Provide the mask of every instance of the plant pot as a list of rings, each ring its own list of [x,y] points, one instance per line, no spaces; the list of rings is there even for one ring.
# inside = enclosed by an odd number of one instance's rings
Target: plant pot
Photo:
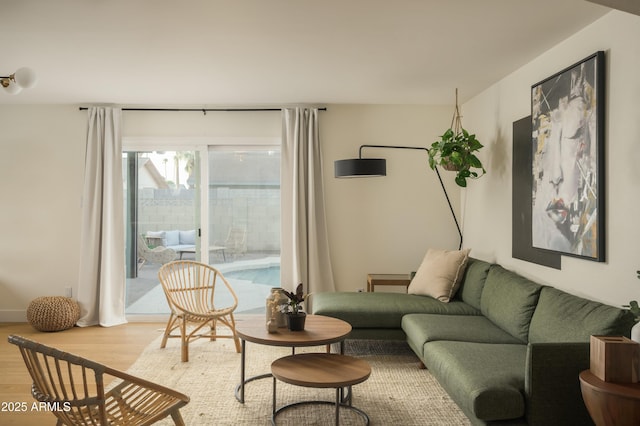
[[[460,169],[460,167],[452,163],[446,162],[448,163],[443,162],[441,165],[443,168],[444,169],[448,171],[459,171]]]
[[[305,323],[306,317],[306,313],[300,312],[296,314],[290,313],[286,315],[288,328],[291,331],[303,331]]]

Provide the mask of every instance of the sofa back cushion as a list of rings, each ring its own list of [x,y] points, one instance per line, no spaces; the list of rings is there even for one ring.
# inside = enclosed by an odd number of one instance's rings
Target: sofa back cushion
[[[165,246],[175,246],[180,245],[179,232],[178,230],[171,230],[169,231],[165,231]]]
[[[179,241],[181,245],[195,245],[196,237],[195,230],[189,230],[187,231],[179,231]]]
[[[481,312],[495,324],[515,337],[526,343],[528,338],[530,322],[537,304],[542,286],[498,265],[492,265],[487,276],[481,298]]]
[[[589,342],[590,335],[621,335],[629,337],[631,328],[634,323],[633,316],[626,310],[607,305],[575,296],[552,287],[544,287],[541,292],[538,304],[532,318],[529,334],[529,342],[534,343],[561,342]]]
[[[481,309],[481,296],[491,264],[474,258],[468,258],[467,265],[456,298],[461,300],[479,310]]]

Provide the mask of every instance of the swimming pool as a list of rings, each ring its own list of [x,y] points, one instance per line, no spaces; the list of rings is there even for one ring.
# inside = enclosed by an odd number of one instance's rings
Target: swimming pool
[[[239,279],[249,281],[255,284],[266,285],[272,287],[281,287],[280,272],[280,266],[270,266],[272,267],[246,269],[226,272],[224,276],[231,279]]]

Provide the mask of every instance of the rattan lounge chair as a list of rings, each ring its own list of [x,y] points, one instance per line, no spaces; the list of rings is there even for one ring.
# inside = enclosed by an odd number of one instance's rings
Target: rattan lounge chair
[[[149,247],[140,234],[138,237],[137,243],[138,267],[140,268],[147,262],[154,264],[165,264],[177,258],[178,256],[175,250],[167,247],[159,246],[152,249]]]
[[[170,415],[176,425],[184,425],[179,409],[189,403],[189,397],[181,393],[95,362],[36,342],[19,336],[10,335],[7,341],[18,346],[28,370],[33,380],[32,396],[41,403],[46,403],[48,408],[57,419],[57,425],[150,425]]]
[[[241,352],[240,343],[236,331],[233,313],[237,306],[238,299],[232,287],[222,274],[212,266],[195,261],[183,260],[168,263],[162,266],[157,273],[171,311],[160,348],[165,348],[168,338],[181,338],[181,358],[183,362],[187,362],[189,357],[188,346],[191,340],[202,337],[209,337],[211,341],[220,338],[230,338],[234,339],[236,351]],[[217,329],[218,325],[223,325],[231,329],[231,334],[218,334]],[[205,327],[209,328],[209,332],[203,332]],[[180,334],[172,334],[176,329]]]

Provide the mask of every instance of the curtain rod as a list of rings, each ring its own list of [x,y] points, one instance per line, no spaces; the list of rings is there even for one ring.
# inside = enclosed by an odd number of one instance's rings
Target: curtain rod
[[[199,108],[201,109],[195,108],[121,108],[122,111],[152,111],[175,112],[203,112],[206,116],[206,112],[249,112],[272,111],[281,111],[283,108]],[[88,110],[88,107],[79,107],[79,111]],[[325,107],[323,108],[317,108],[321,111],[325,111],[328,109]]]

